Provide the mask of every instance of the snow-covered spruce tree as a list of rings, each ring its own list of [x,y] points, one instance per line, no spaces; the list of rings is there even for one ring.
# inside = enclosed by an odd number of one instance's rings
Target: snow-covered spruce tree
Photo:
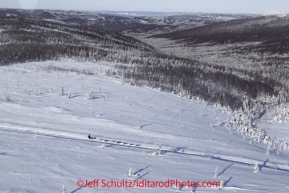
[[[160,145],[153,151],[152,155],[161,155],[161,146]]]
[[[225,181],[221,180],[219,190],[225,189],[224,188],[224,182]]]
[[[266,150],[266,154],[269,155],[270,155],[270,145],[268,145]]]
[[[61,96],[64,96],[64,88],[62,86],[61,92]]]
[[[129,177],[133,177],[132,169],[130,167],[128,174]]]
[[[70,99],[72,98],[72,94],[70,93],[65,96]]]
[[[217,166],[215,171],[215,175],[214,178],[217,178],[218,176],[218,166]]]
[[[287,122],[289,119],[289,105],[288,103],[284,103],[275,108],[273,112],[272,111],[272,116],[274,116],[274,120],[281,122]]]
[[[66,188],[64,184],[63,187],[63,193],[66,193]]]
[[[89,93],[87,97],[88,100],[96,99],[96,97],[93,91],[89,92]]]
[[[259,166],[257,161],[255,164],[254,171],[254,173],[258,173],[259,171]]]
[[[5,95],[4,100],[6,102],[10,102],[10,98],[9,95]]]

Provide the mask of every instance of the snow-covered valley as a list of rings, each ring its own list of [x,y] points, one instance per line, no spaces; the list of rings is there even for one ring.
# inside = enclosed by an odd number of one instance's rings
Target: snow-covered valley
[[[284,150],[279,153],[273,150],[268,155],[264,144],[250,144],[250,140],[234,132],[230,133],[223,125],[218,123],[229,116],[225,111],[198,101],[185,99],[173,94],[163,92],[145,87],[136,87],[123,82],[121,78],[105,75],[106,71],[111,69],[113,64],[104,62],[77,62],[70,59],[60,61],[33,62],[0,67],[0,160],[0,193],[26,193],[52,193],[63,192],[63,184],[68,193],[109,192],[213,192],[221,191],[232,192],[287,192],[289,188],[288,176],[289,172],[289,155],[288,150]],[[128,187],[116,188],[100,187],[82,187],[80,182],[93,181],[96,179],[110,181],[122,181],[147,180],[155,182],[164,182],[170,179],[181,181],[208,182],[221,182],[223,187],[220,191],[218,187],[207,188],[203,187],[190,188],[184,187],[178,191],[178,187]],[[282,122],[282,137],[288,139],[289,133],[284,128],[289,125]],[[271,121],[269,126],[278,132],[278,122]],[[53,71],[49,66],[60,67],[61,71]],[[259,172],[254,172],[256,161],[259,166]],[[92,140],[87,139],[88,134],[96,138]],[[130,167],[133,176],[128,175]],[[266,127],[265,120],[261,125]]]

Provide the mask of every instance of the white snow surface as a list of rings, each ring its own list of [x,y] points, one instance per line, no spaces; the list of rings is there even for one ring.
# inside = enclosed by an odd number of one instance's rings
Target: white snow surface
[[[250,144],[247,138],[243,138],[238,134],[229,132],[223,125],[215,124],[220,120],[225,119],[228,115],[223,111],[197,101],[181,98],[175,95],[144,87],[135,87],[123,82],[121,78],[104,75],[106,69],[112,68],[114,64],[103,62],[78,62],[70,60],[25,63],[0,67],[0,161],[0,193],[52,193],[63,192],[63,184],[67,193],[112,192],[136,193],[141,192],[216,192],[220,191],[231,192],[261,193],[266,192],[289,192],[289,157],[288,150],[284,150],[277,155],[276,151],[272,150],[267,155],[263,144]],[[224,189],[199,187],[192,189],[184,187],[180,190],[174,187],[158,188],[142,187],[103,188],[101,181],[118,181],[134,179],[165,182],[169,179],[184,181],[212,181],[223,181]],[[44,70],[49,65],[76,70],[89,69],[95,75],[86,75],[81,73]],[[99,179],[99,187],[82,187],[77,185],[77,180],[83,180],[84,183]],[[97,98],[88,101],[87,96],[92,90]],[[159,155],[152,155],[158,146],[162,146]],[[259,165],[259,173],[253,173],[256,161]],[[88,133],[96,138],[92,140],[87,139]],[[134,177],[129,177],[128,173],[130,168]],[[214,178],[216,167],[218,167],[217,178]],[[61,96],[62,86],[65,95]],[[281,134],[288,136],[288,131]]]

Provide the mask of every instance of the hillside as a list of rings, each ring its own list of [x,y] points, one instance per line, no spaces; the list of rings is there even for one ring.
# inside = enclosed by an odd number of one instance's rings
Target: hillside
[[[203,13],[195,14],[187,14],[181,13],[179,14],[167,15],[164,13],[155,14],[151,16],[136,16],[132,15],[118,14],[114,12],[87,12],[73,11],[51,10],[32,10],[10,9],[0,9],[0,16],[4,17],[11,16],[25,18],[33,18],[44,19],[48,21],[69,24],[73,25],[90,26],[100,29],[108,31],[119,31],[130,30],[134,31],[139,29],[147,33],[149,29],[156,33],[160,29],[169,32],[183,29],[187,29],[193,27],[205,25],[222,21],[227,21],[229,20],[249,17],[252,15],[248,15],[210,14],[201,14]]]
[[[244,42],[258,43],[260,42],[269,47],[274,44],[281,44],[280,48],[274,47],[269,51],[280,53],[287,51],[286,49],[288,38],[288,23],[289,15],[280,17],[278,16],[266,16],[234,20],[230,20],[225,22],[221,22],[196,28],[154,36],[155,37],[163,38],[167,38],[179,41],[183,40],[188,44],[192,44],[210,43],[215,44],[246,43]]]
[[[202,43],[191,45],[188,40],[186,45],[179,40],[172,40],[168,39],[173,33],[141,38],[143,32],[135,32],[141,35],[137,37],[145,42],[127,36],[131,32],[122,32],[129,33],[125,36],[117,32],[112,32],[101,30],[91,26],[74,25],[51,21],[42,18],[14,17],[9,16],[1,18],[1,42],[0,51],[2,64],[9,64],[18,62],[43,61],[51,59],[56,60],[63,58],[73,58],[80,61],[104,61],[118,63],[116,66],[118,70],[109,74],[117,74],[133,85],[156,88],[162,91],[171,92],[190,99],[200,98],[210,103],[228,108],[237,113],[231,118],[229,127],[237,130],[255,139],[262,140],[266,139],[267,135],[265,131],[259,129],[256,123],[269,109],[282,105],[286,105],[288,101],[288,74],[286,70],[286,55],[273,56],[272,53],[260,55],[256,58],[256,53],[250,51],[250,45],[259,44],[251,40],[241,44],[242,51],[236,51],[239,43]],[[257,23],[264,23],[258,30],[265,33],[267,28],[278,20],[280,24],[280,29],[286,30],[286,17],[271,17],[250,18],[215,24],[208,24],[207,26],[194,28],[196,37],[202,37],[206,34],[197,31],[209,29],[216,32],[228,33],[229,30],[233,35],[227,37],[234,37],[234,33],[239,33],[239,30],[231,31],[232,26],[241,28],[239,24],[253,26]],[[265,143],[282,145],[282,140],[269,138]],[[159,41],[163,44],[171,42],[170,47],[160,46]],[[184,16],[172,16],[176,18],[188,17]],[[160,21],[150,19],[151,23]],[[252,62],[241,63],[247,59]],[[272,61],[275,65],[266,65]],[[276,71],[276,65],[282,68]],[[234,48],[231,52],[228,46]],[[174,27],[174,22],[169,25]],[[268,63],[262,63],[264,59]],[[49,11],[57,13],[57,11]]]
[[[6,75],[0,77],[1,98],[0,107],[0,156],[1,160],[0,191],[12,193],[24,192],[63,192],[63,184],[69,193],[102,192],[217,192],[220,188],[226,192],[283,192],[288,189],[287,178],[289,170],[288,161],[289,155],[286,149],[273,148],[266,150],[263,143],[254,142],[247,136],[229,131],[223,123],[229,118],[229,112],[197,100],[188,100],[169,93],[145,87],[136,87],[124,82],[117,76],[107,76],[106,72],[115,70],[114,63],[100,62],[78,62],[71,60],[36,62],[6,66],[0,66],[0,73]],[[104,183],[112,180],[119,182],[125,180],[132,182],[144,180],[154,182],[165,182],[169,180],[188,181],[196,183],[196,187],[182,187],[172,184],[165,187],[147,187],[143,188],[137,185],[129,187],[103,187]],[[99,179],[98,187],[95,183],[89,187],[81,186]],[[272,125],[277,127],[281,124],[273,121],[273,117],[268,117]],[[219,182],[223,187],[207,185],[209,183]],[[259,166],[259,172],[253,173],[256,162]],[[90,141],[87,137],[88,133],[96,138]],[[133,175],[129,176],[130,167]],[[90,74],[82,73],[89,70]]]
[[[127,54],[134,52],[145,53],[154,53],[154,48],[153,47],[133,38],[121,35],[122,34],[100,30],[89,26],[77,26],[47,21],[42,19],[15,17],[2,17],[0,20],[0,41],[1,45],[0,50],[0,64],[6,64],[18,62],[37,61],[41,61],[49,59],[56,59],[60,57],[70,57],[93,60],[125,60],[125,58],[121,58],[124,51]]]
[[[283,17],[275,16],[267,16],[236,20],[199,27],[187,30],[164,34],[160,35],[152,36],[150,41],[155,42],[154,46],[166,53],[181,57],[194,59],[206,64],[209,70],[224,73],[228,73],[237,76],[242,79],[259,81],[275,89],[275,92],[283,92],[284,101],[288,101],[288,91],[289,87],[288,76],[288,48],[289,30],[288,15]],[[158,45],[161,40],[163,43]],[[172,46],[169,47],[169,41]],[[266,90],[264,94],[268,93]]]
[[[121,29],[125,26],[126,27],[131,27],[140,26],[141,24],[130,18],[110,15],[103,14],[99,13],[87,12],[73,11],[51,10],[32,10],[10,9],[0,9],[0,16],[5,17],[10,16],[26,18],[33,18],[44,19],[48,21],[75,25],[88,26],[96,27],[96,28],[104,30],[112,30]]]

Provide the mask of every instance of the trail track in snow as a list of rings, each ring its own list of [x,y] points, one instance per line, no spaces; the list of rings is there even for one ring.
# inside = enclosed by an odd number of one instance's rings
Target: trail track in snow
[[[143,150],[147,153],[151,153],[155,151],[157,147],[150,144],[138,143],[138,144],[120,140],[116,139],[108,139],[104,137],[100,137],[96,136],[95,139],[91,140],[88,139],[85,133],[66,132],[55,130],[49,130],[41,128],[37,128],[20,126],[8,124],[0,124],[0,130],[7,132],[15,132],[19,133],[28,134],[39,135],[47,137],[52,137],[66,139],[87,141],[92,143],[96,143],[100,147],[113,148],[113,146],[118,146]],[[227,162],[234,164],[238,164],[250,166],[254,166],[257,161],[260,167],[289,172],[289,166],[284,164],[266,161],[265,162],[257,160],[241,157],[227,155],[217,154],[212,154],[205,152],[192,150],[192,149],[181,148],[177,148],[165,146],[161,146],[160,157],[168,154],[175,154],[191,156],[209,159],[222,161]]]

